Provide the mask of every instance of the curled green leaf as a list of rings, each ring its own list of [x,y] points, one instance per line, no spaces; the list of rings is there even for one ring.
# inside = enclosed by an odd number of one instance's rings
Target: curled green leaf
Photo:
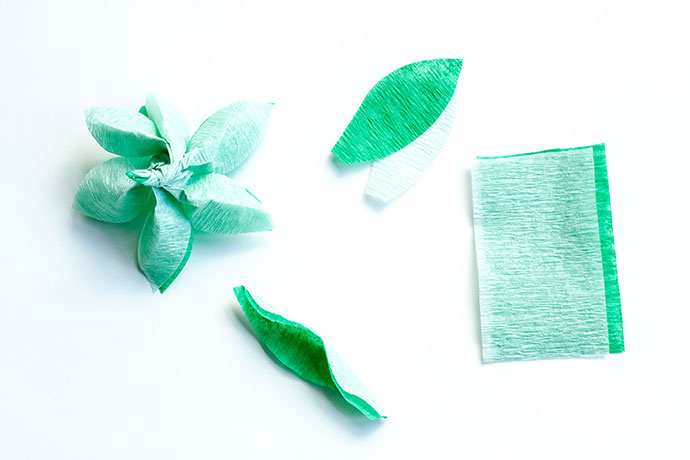
[[[301,378],[311,383],[338,391],[342,398],[370,419],[386,418],[369,402],[372,400],[363,386],[348,367],[328,345],[316,334],[305,326],[287,319],[264,308],[268,305],[252,294],[243,286],[234,287],[234,292],[250,324],[265,347],[282,363]]]

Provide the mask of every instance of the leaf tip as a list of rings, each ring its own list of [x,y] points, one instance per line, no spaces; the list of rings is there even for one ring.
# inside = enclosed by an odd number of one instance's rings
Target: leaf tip
[[[246,287],[243,285],[238,285],[240,286],[235,286],[233,289],[233,291],[235,295],[238,299],[239,301],[239,297],[243,295],[244,291],[246,291]]]

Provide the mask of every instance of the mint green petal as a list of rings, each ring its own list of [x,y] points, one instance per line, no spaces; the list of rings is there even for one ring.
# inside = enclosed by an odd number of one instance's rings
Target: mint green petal
[[[185,162],[192,167],[207,165],[206,171],[228,174],[255,152],[263,139],[268,123],[273,104],[243,101],[232,104],[214,113],[202,124],[190,140],[188,157]]]
[[[402,67],[389,74],[376,84],[367,95],[345,131],[332,149],[332,153],[342,162],[348,164],[380,159],[384,158],[398,151],[414,141],[432,126],[443,112],[454,94],[462,65],[462,59],[438,59],[417,62]]]
[[[187,150],[187,143],[189,139],[189,129],[186,118],[182,112],[175,106],[155,93],[147,94],[145,107],[147,116],[154,122],[160,134],[168,143],[170,147],[171,162],[176,160],[182,158]]]
[[[87,216],[101,221],[113,223],[121,223],[131,221],[147,208],[151,199],[151,189],[138,184],[127,177],[126,172],[132,169],[146,168],[150,162],[150,158],[125,158],[121,157],[111,159],[98,165],[89,171],[82,181],[76,193],[73,205],[75,210]]]
[[[181,271],[188,259],[192,248],[192,229],[190,223],[179,208],[181,208],[166,191],[157,188],[153,188],[156,204],[146,220],[141,232],[138,249],[138,261],[141,269],[149,281],[163,292],[174,280]]]
[[[85,113],[87,127],[94,138],[106,151],[126,157],[148,157],[167,152],[166,142],[158,136],[155,124],[145,116],[141,114],[114,107],[95,107],[88,109]]]
[[[209,174],[192,179],[183,189],[182,200],[193,208],[188,213],[190,222],[195,229],[211,233],[234,234],[264,231],[271,230],[273,226],[270,216],[260,201],[248,191],[230,178],[220,174]]]
[[[369,419],[385,418],[368,401],[372,401],[363,386],[347,366],[319,336],[306,327],[265,309],[260,305],[269,306],[251,293],[243,286],[234,287],[234,292],[249,322],[256,333],[258,338],[269,351],[282,363],[301,378],[311,383],[337,391],[346,401],[357,409]]]

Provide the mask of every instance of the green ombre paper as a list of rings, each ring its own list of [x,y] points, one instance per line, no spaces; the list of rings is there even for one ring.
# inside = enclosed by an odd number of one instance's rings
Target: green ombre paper
[[[94,219],[111,223],[126,223],[145,213],[146,217],[140,236],[137,255],[139,267],[152,285],[162,292],[166,290],[183,269],[191,253],[194,231],[224,234],[234,234],[271,230],[271,218],[261,203],[254,195],[226,176],[257,149],[264,135],[272,105],[267,103],[239,102],[226,107],[209,117],[190,138],[185,116],[173,105],[152,92],[146,99],[146,105],[136,112],[110,107],[96,107],[86,111],[86,124],[95,140],[106,150],[120,156],[102,163],[89,171],[78,188],[74,202],[75,210]]]
[[[334,390],[347,402],[369,419],[387,418],[373,407],[371,396],[346,364],[338,355],[322,338],[305,326],[287,319],[271,311],[267,303],[251,293],[243,286],[234,287],[234,292],[243,311],[261,343],[283,364],[294,373],[308,382]]]
[[[472,172],[475,238],[479,279],[480,311],[483,360],[487,362],[605,355],[624,351],[623,331],[604,144],[579,148],[561,149],[499,157],[478,157]]]
[[[437,59],[416,62],[402,67],[387,75],[371,89],[332,150],[333,155],[346,164],[373,161],[365,195],[379,202],[387,202],[398,196],[420,180],[442,149],[450,132],[455,113],[456,99],[456,88],[463,61],[459,59]]]

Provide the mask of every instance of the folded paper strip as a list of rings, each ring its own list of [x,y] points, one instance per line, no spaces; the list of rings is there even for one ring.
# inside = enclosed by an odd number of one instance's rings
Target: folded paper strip
[[[561,358],[624,352],[624,341],[605,152],[603,144],[579,148],[561,149],[499,157],[479,157],[473,168],[472,175],[475,238],[479,281],[480,313],[483,360],[487,362],[530,359]]]
[[[334,390],[346,401],[370,419],[386,418],[372,405],[372,399],[364,387],[333,349],[324,342],[322,338],[306,327],[268,310],[269,306],[263,300],[252,294],[243,286],[234,287],[234,292],[243,311],[261,343],[283,364],[294,373],[308,382]]]
[[[373,161],[365,193],[369,197],[380,202],[387,202],[398,196],[420,180],[440,152],[450,132],[455,113],[457,83],[462,66],[462,59],[437,59],[412,63],[396,70],[379,81],[369,92],[344,132],[333,148],[332,153],[345,164]]]
[[[138,113],[111,107],[95,107],[86,112],[87,127],[97,142],[106,150],[119,156],[97,166],[88,172],[78,188],[74,202],[75,210],[94,219],[111,223],[124,223],[146,214],[137,251],[139,268],[153,285],[163,293],[181,272],[191,254],[194,231],[224,234],[235,234],[271,230],[272,224],[270,216],[256,196],[227,176],[257,149],[263,138],[273,104],[248,102],[235,103],[211,115],[191,137],[184,117],[172,104],[152,93],[147,96],[145,105]]]

